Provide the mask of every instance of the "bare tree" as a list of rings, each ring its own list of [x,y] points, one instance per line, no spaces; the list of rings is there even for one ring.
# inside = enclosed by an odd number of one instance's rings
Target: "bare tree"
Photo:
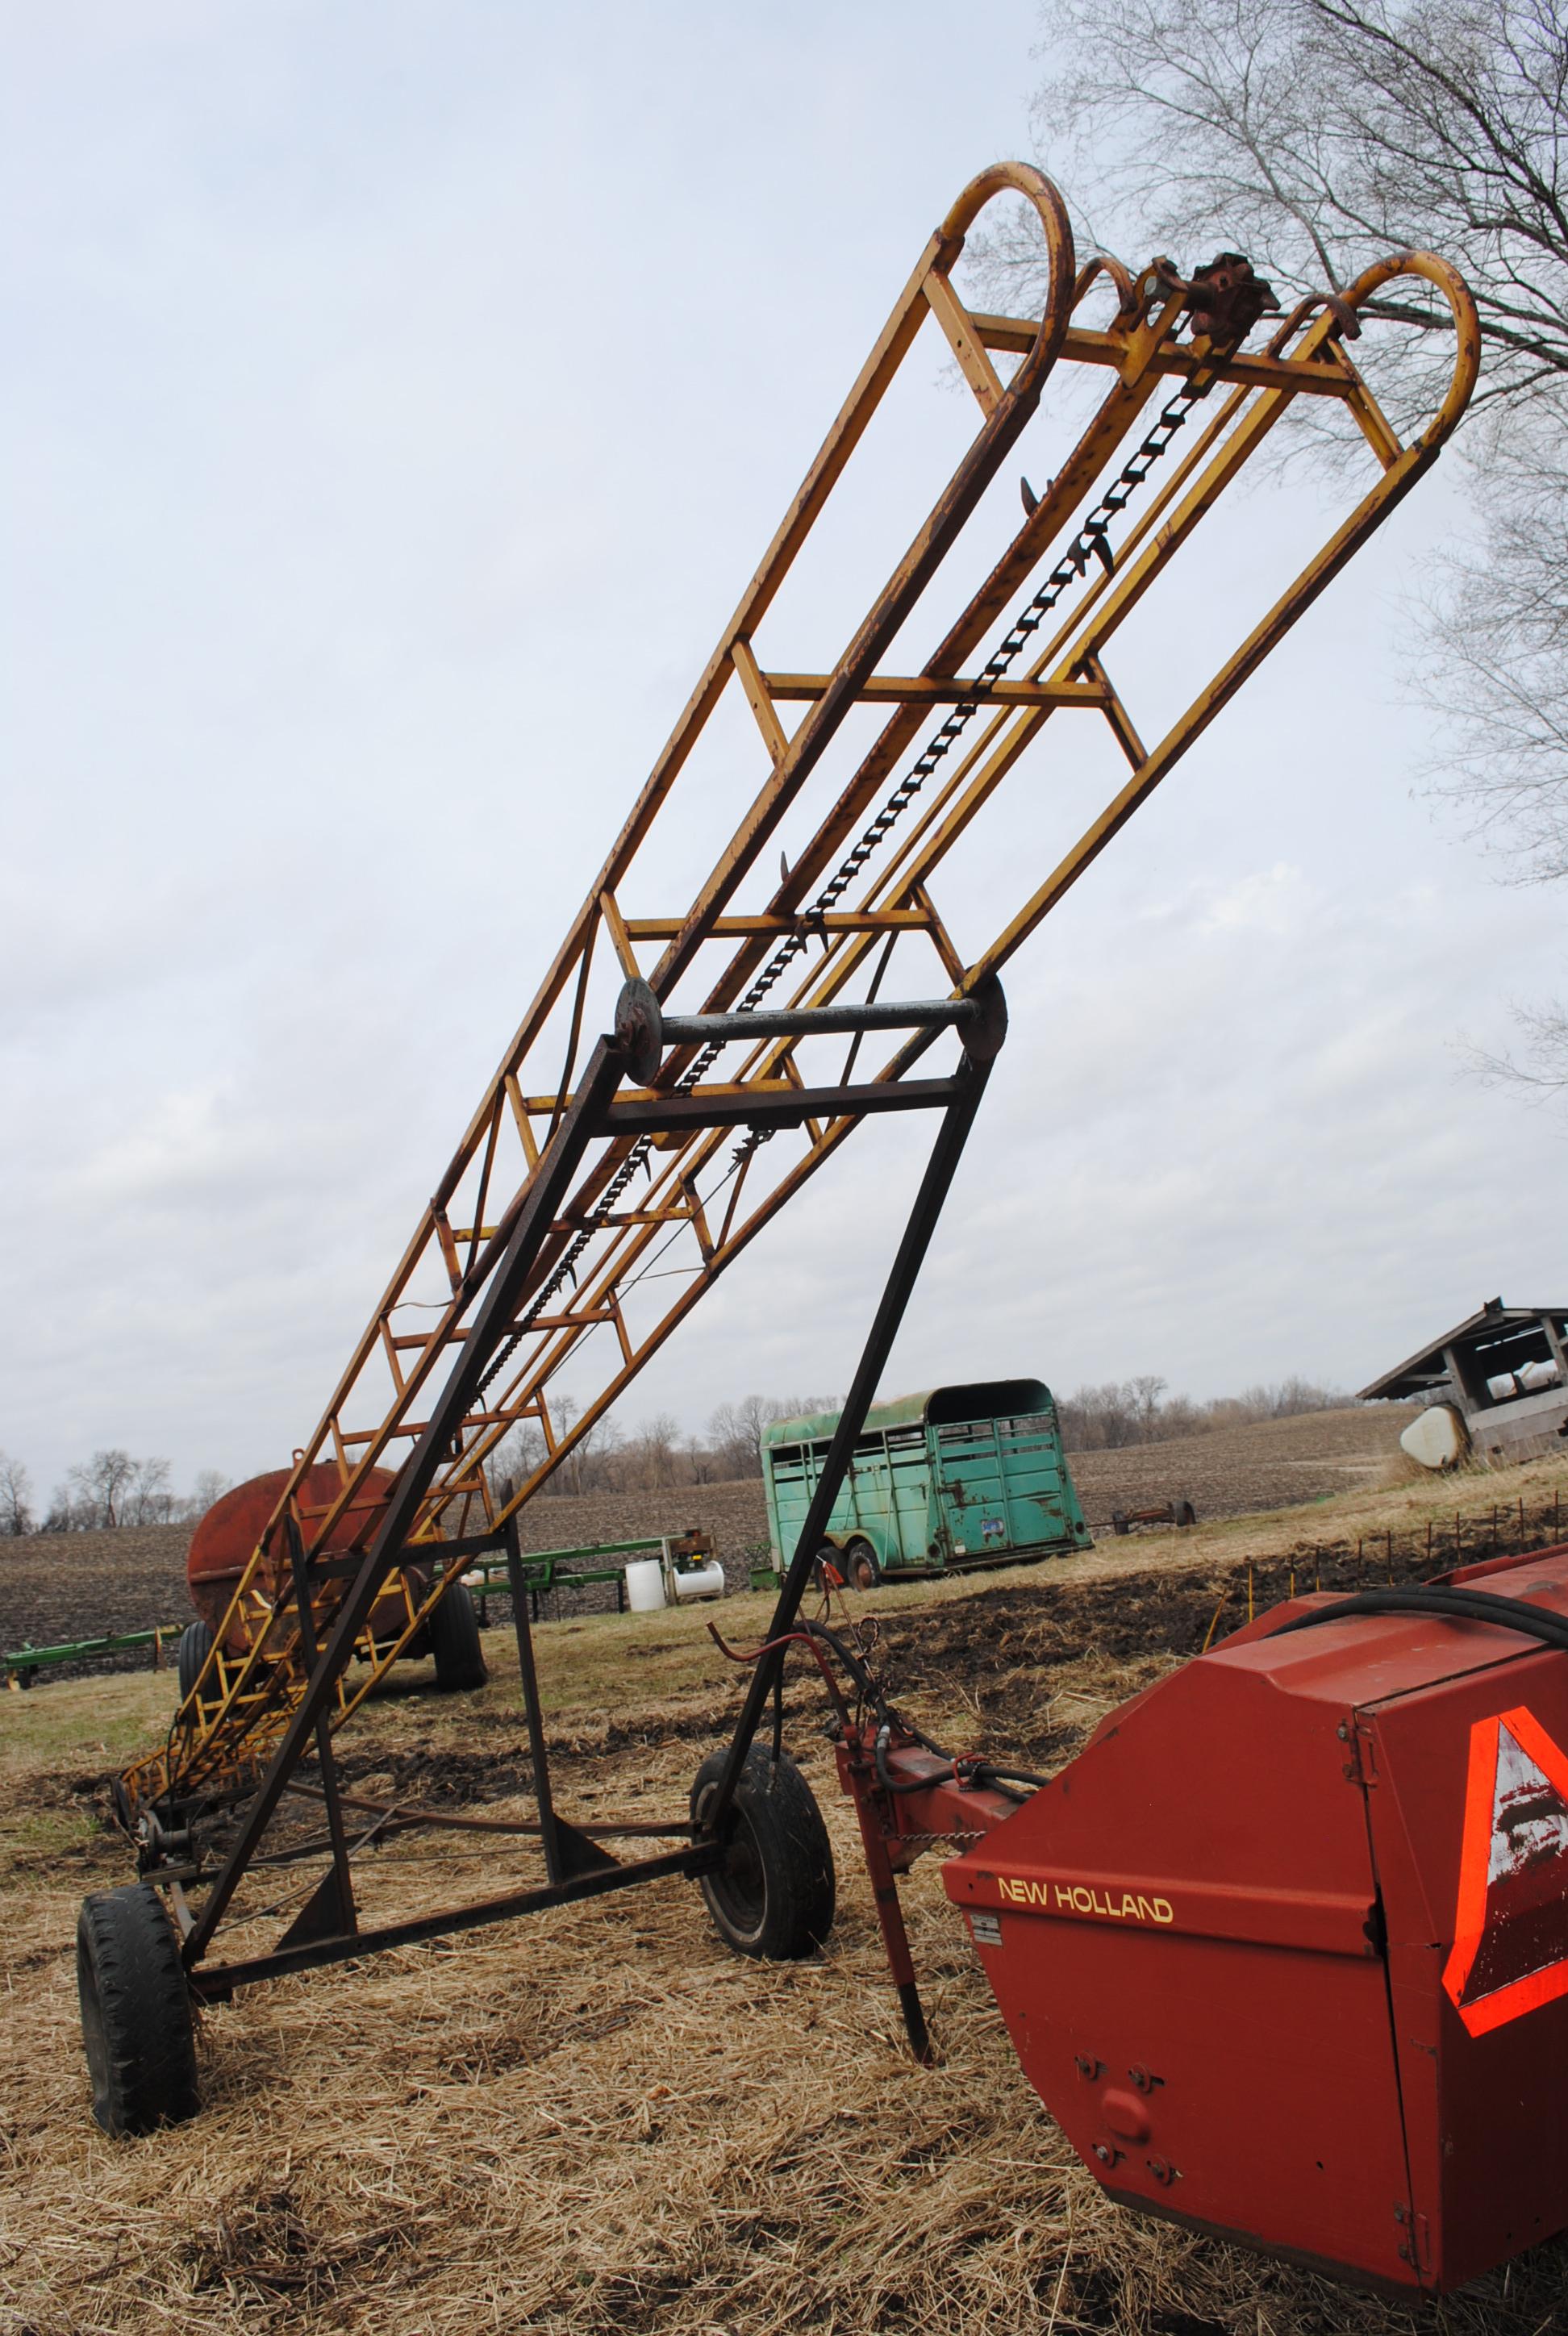
[[[772,1398],[755,1394],[719,1406],[711,1416],[707,1432],[716,1465],[726,1477],[761,1475],[763,1437],[765,1427],[778,1420],[833,1411],[839,1407],[839,1397],[796,1397]]]
[[[1457,807],[1468,835],[1495,854],[1500,871],[1523,883],[1554,883],[1568,879],[1568,420],[1543,406],[1489,432],[1492,459],[1483,480],[1486,517],[1481,545],[1450,554],[1427,600],[1427,651],[1422,674],[1426,696],[1446,716],[1437,791]],[[1492,1076],[1520,1079],[1560,1092],[1568,1087],[1568,1011],[1550,1001],[1515,1007],[1520,1054],[1477,1057],[1477,1066]]]
[[[0,1451],[0,1536],[19,1537],[33,1533],[34,1519],[31,1508],[32,1487],[29,1473],[24,1465]]]
[[[87,1462],[73,1464],[66,1472],[66,1483],[54,1491],[41,1529],[46,1533],[110,1530],[124,1526],[153,1525],[199,1518],[227,1486],[227,1480],[214,1471],[199,1475],[194,1499],[180,1499],[172,1490],[170,1463],[161,1458],[139,1459],[118,1446],[96,1451]]]
[[[122,1522],[122,1513],[127,1495],[133,1491],[141,1465],[125,1450],[116,1447],[96,1451],[89,1461],[73,1465],[66,1471],[72,1507],[82,1529],[113,1529]]]
[[[485,1466],[494,1500],[511,1497],[502,1489],[510,1484],[513,1489],[531,1476],[543,1457],[544,1448],[541,1433],[531,1420],[514,1426],[490,1455]]]
[[[1133,1410],[1141,1440],[1148,1440],[1161,1417],[1163,1399],[1166,1394],[1168,1382],[1159,1375],[1143,1375],[1135,1377],[1129,1384]]]
[[[761,1475],[762,1430],[771,1420],[784,1415],[777,1401],[755,1394],[717,1406],[709,1421],[708,1436],[725,1475],[736,1477]]]
[[[609,1417],[600,1419],[575,1443],[542,1489],[546,1494],[576,1494],[608,1489],[614,1484],[623,1436],[618,1424]],[[563,1393],[551,1406],[557,1437],[561,1440],[577,1425],[581,1408],[571,1396]]]
[[[1342,289],[1368,261],[1407,246],[1435,248],[1457,262],[1477,297],[1485,365],[1466,436],[1477,516],[1473,539],[1452,550],[1431,591],[1424,694],[1445,718],[1448,741],[1432,783],[1514,881],[1557,881],[1568,874],[1568,46],[1559,0],[1042,0],[1048,73],[1031,107],[1039,159],[1072,183],[1093,222],[1114,244],[1130,216],[1139,223],[1125,257],[1139,261],[1153,240],[1200,259],[1217,243],[1244,249],[1278,285],[1302,292]],[[1431,413],[1447,372],[1446,307],[1402,288],[1368,309],[1412,326],[1370,353],[1377,389],[1402,427]],[[1494,1058],[1491,1070],[1568,1088],[1568,1014],[1553,1005],[1521,1013],[1524,1062]],[[976,254],[989,290],[1029,297],[1038,253],[1021,234],[993,236]]]
[[[144,1525],[169,1523],[177,1505],[172,1489],[170,1464],[167,1460],[156,1458],[135,1463],[135,1473],[122,1497],[120,1522],[124,1524]]]
[[[631,1474],[637,1478],[638,1489],[659,1490],[675,1484],[677,1475],[678,1422],[670,1415],[662,1412],[640,1423],[628,1453]]]
[[[193,1490],[190,1501],[184,1504],[185,1514],[192,1523],[199,1521],[230,1487],[230,1481],[222,1472],[209,1469],[199,1472],[194,1481]]]
[[[684,1445],[683,1457],[689,1482],[696,1486],[713,1482],[718,1471],[716,1457],[700,1440],[696,1434],[689,1434]]]
[[[1480,409],[1522,399],[1557,405],[1568,380],[1568,210],[1560,167],[1568,84],[1563,33],[1555,0],[1042,0],[1044,47],[1054,66],[1030,106],[1037,151],[1072,185],[1096,228],[1136,224],[1135,262],[1152,239],[1192,252],[1212,239],[1236,243],[1275,281],[1302,294],[1341,290],[1369,262],[1404,247],[1437,248],[1460,265],[1475,292],[1488,357]],[[1396,399],[1406,424],[1430,412],[1450,372],[1446,307],[1403,289],[1371,310],[1434,331],[1399,335]],[[991,276],[1016,279],[1040,263],[1023,243],[983,248]]]

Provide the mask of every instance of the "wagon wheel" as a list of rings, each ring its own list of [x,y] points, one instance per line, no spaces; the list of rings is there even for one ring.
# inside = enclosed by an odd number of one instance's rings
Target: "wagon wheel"
[[[740,1954],[774,1961],[799,1960],[814,1952],[832,1930],[835,1902],[835,1875],[831,1846],[817,1800],[792,1757],[782,1750],[775,1760],[766,1747],[754,1744],[746,1754],[729,1809],[719,1832],[724,1862],[699,1880],[702,1894],[720,1936]],[[729,1756],[723,1750],[710,1754],[699,1769],[691,1794],[691,1815],[698,1834]]]
[[[96,2121],[112,2136],[137,2136],[193,2117],[199,2106],[192,2010],[175,1932],[161,1893],[149,1883],[137,1883],[84,1899],[77,1932],[77,1974],[83,2038]]]
[[[214,1634],[210,1626],[204,1619],[199,1618],[185,1627],[178,1642],[177,1660],[177,1675],[181,1702],[190,1696],[204,1667],[214,1642]]]
[[[872,1545],[864,1537],[856,1537],[848,1543],[843,1554],[843,1571],[847,1583],[863,1591],[878,1588],[882,1579],[882,1572]]]
[[[433,1656],[437,1688],[443,1692],[466,1692],[484,1686],[488,1677],[475,1605],[467,1585],[460,1582],[449,1589],[431,1613],[427,1628],[431,1652]]]

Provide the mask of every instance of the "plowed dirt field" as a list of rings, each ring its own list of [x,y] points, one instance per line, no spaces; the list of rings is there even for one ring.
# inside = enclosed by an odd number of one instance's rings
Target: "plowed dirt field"
[[[1371,1406],[1321,1413],[1116,1451],[1077,1455],[1070,1464],[1091,1527],[1108,1528],[1112,1513],[1188,1498],[1203,1521],[1234,1517],[1372,1487],[1388,1474],[1408,1411],[1398,1406]],[[183,1572],[188,1528],[170,1527],[0,1542],[0,1650],[54,1643],[188,1620]],[[604,1494],[540,1499],[521,1514],[523,1547],[534,1551],[677,1533],[696,1525],[713,1534],[733,1587],[745,1585],[748,1553],[767,1542],[766,1516],[760,1481],[747,1480],[655,1493]],[[580,1592],[563,1602],[581,1611],[614,1602],[610,1593]],[[120,1658],[107,1668],[139,1667],[145,1654]]]

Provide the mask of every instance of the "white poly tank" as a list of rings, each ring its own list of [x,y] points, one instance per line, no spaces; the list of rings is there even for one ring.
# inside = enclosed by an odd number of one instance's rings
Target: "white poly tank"
[[[726,1582],[723,1566],[717,1559],[710,1559],[702,1564],[683,1569],[672,1568],[670,1577],[677,1604],[686,1601],[721,1597],[726,1593]]]
[[[662,1560],[657,1556],[628,1562],[624,1569],[628,1604],[632,1612],[648,1612],[662,1610],[667,1604]]]
[[[1442,1402],[1429,1406],[1402,1432],[1398,1442],[1407,1454],[1427,1468],[1437,1470],[1453,1465],[1464,1457],[1469,1444],[1468,1433],[1462,1416],[1453,1406]]]

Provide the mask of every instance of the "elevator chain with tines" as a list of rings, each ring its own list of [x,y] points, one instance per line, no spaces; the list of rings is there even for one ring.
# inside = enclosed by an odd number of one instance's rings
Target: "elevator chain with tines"
[[[1211,339],[1202,366],[1162,409],[1158,420],[1057,561],[1045,584],[1019,614],[980,674],[982,684],[1006,678],[1023,648],[1069,589],[1086,576],[1092,558],[1112,575],[1116,560],[1108,540],[1110,521],[1121,514],[1222,375],[1222,364],[1261,316],[1280,309],[1271,287],[1240,255],[1223,254],[1183,285],[1184,308],[1236,335],[1228,344]],[[803,929],[787,937],[741,999],[740,1011],[756,1008],[806,946],[811,926],[833,910],[969,726],[982,701],[962,701],[946,718],[804,915]],[[1202,297],[1221,274],[1234,279],[1236,293],[1245,293],[1216,307]],[[689,1066],[682,1084],[693,1085],[713,1066],[722,1050],[716,1047]],[[1168,262],[1160,261],[1148,273],[1154,284],[1168,288],[1180,282]],[[748,1136],[736,1151],[737,1163],[774,1132],[762,1129]],[[1026,510],[1036,501],[1025,483]]]
[[[1158,419],[1062,552],[1044,585],[1019,614],[978,677],[985,686],[1007,677],[1025,647],[1073,584],[1083,579],[1093,559],[1109,574],[1116,560],[1108,540],[1109,529],[1222,375],[1222,366],[1262,316],[1280,310],[1272,287],[1242,255],[1224,253],[1184,280],[1166,259],[1154,261],[1142,281],[1140,307],[1179,289],[1183,311],[1203,327],[1201,365],[1161,410]],[[736,1011],[755,1010],[808,945],[812,930],[839,902],[971,724],[982,700],[962,700],[943,721],[803,917],[800,930],[785,938],[737,1003]],[[638,1144],[613,1174],[593,1215],[539,1291],[483,1385],[492,1384],[553,1297],[576,1279],[576,1267],[640,1171],[648,1171],[651,1149],[646,1140]],[[699,1052],[677,1082],[677,1090],[690,1092],[715,1066],[725,1049],[720,1043]],[[748,1134],[734,1153],[736,1166],[776,1131],[765,1128]],[[1035,501],[1025,485],[1026,510]]]

